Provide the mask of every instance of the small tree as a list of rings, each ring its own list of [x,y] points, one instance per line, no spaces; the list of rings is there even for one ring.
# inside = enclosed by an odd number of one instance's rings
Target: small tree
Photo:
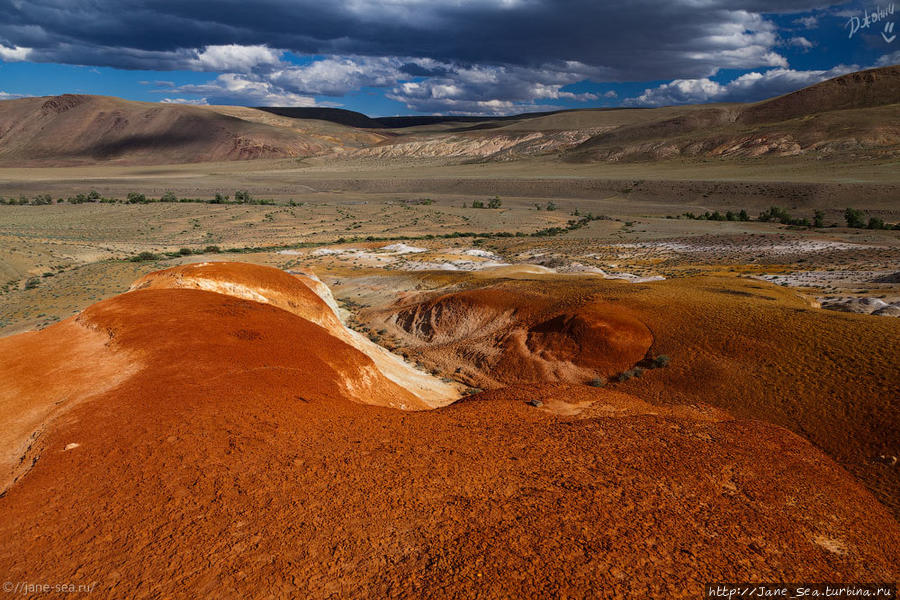
[[[848,208],[844,210],[844,217],[848,228],[864,228],[866,224],[864,220],[864,212],[858,209]]]
[[[825,213],[821,210],[814,210],[814,217],[813,226],[816,228],[820,228],[824,227],[824,219]]]
[[[487,207],[491,209],[498,209],[502,206],[502,202],[498,196],[495,196],[489,200]]]
[[[868,229],[884,229],[885,227],[884,221],[881,218],[872,216],[874,217],[870,217],[867,226]]]

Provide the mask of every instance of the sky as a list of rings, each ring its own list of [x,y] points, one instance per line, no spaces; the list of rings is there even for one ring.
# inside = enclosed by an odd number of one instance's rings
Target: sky
[[[0,99],[73,93],[102,94],[140,101],[257,106],[334,106],[377,116],[420,114],[494,115],[575,108],[648,107],[689,103],[754,101],[786,93],[847,72],[900,63],[899,5],[854,0],[837,4],[799,0],[633,0],[629,2],[596,0],[53,0],[0,0]]]

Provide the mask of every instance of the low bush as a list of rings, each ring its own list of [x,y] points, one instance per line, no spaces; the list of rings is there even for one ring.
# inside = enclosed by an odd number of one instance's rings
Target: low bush
[[[156,254],[152,252],[146,251],[144,251],[135,256],[134,256],[129,259],[132,262],[141,262],[145,261],[158,260],[160,257]]]

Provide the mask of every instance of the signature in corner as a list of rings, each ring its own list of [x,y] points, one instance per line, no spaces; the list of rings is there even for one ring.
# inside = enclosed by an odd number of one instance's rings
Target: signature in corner
[[[894,26],[894,21],[886,22],[884,30],[881,35],[886,42],[889,43],[893,42],[896,38],[896,35],[893,34]],[[891,34],[889,38],[888,34]]]
[[[850,17],[845,26],[850,29],[849,38],[851,38],[862,29],[867,29],[882,21],[886,21],[881,35],[886,43],[892,43],[896,38],[893,21],[887,21],[888,18],[893,16],[895,11],[894,3],[892,3],[885,8],[876,7],[875,11],[870,13],[865,9],[862,17],[856,16]]]

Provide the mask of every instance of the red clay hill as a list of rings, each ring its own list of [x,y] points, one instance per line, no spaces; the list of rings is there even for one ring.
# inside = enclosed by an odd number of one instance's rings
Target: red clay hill
[[[162,272],[143,280],[152,284],[92,306],[78,316],[43,330],[0,340],[0,416],[6,424],[28,412],[34,418],[1,441],[6,455],[18,453],[15,480],[0,498],[0,571],[8,581],[92,583],[99,597],[163,598],[498,597],[697,597],[709,581],[896,581],[900,562],[900,525],[858,482],[800,436],[758,421],[733,419],[721,411],[701,406],[655,407],[626,394],[579,385],[516,384],[432,410],[404,411],[382,405],[411,392],[379,373],[371,358],[313,320],[328,304],[274,269],[248,265],[203,265],[177,274]],[[552,328],[554,332],[581,332],[603,326],[593,322]],[[252,281],[265,302],[246,299]],[[190,282],[217,280],[215,291]]]
[[[498,284],[482,288],[450,293],[402,307],[391,307],[382,317],[385,323],[420,352],[447,366],[462,364],[472,380],[483,386],[494,386],[500,383],[555,381],[584,383],[598,376],[608,377],[631,368],[645,357],[654,341],[650,330],[626,307],[598,301],[587,301],[582,297],[565,300],[519,286]]]

